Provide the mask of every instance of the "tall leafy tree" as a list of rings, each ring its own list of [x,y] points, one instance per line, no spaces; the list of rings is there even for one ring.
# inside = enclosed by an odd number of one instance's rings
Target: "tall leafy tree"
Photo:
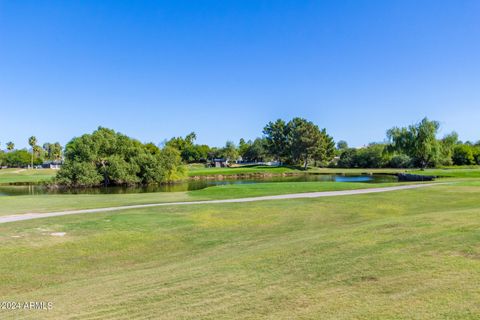
[[[49,160],[56,161],[60,160],[62,156],[62,146],[57,142],[55,143],[44,143],[43,145],[43,149],[47,159]]]
[[[227,141],[224,148],[222,149],[222,153],[221,151],[223,157],[230,161],[235,161],[237,160],[239,155],[236,145],[231,141]]]
[[[180,155],[176,149],[168,146],[161,150],[157,150],[150,145],[145,145],[136,140],[110,129],[100,127],[95,132],[70,140],[65,149],[65,162],[57,175],[57,181],[61,184],[75,186],[114,185],[124,185],[172,182],[183,177],[185,171],[182,167]]]
[[[160,153],[161,151],[161,150],[157,145],[152,142],[150,142],[145,144],[145,147],[150,154],[155,155]]]
[[[158,163],[161,170],[158,181],[163,182],[171,182],[175,181],[180,180],[185,177],[186,173],[186,168],[182,165],[180,153],[176,149],[166,146],[161,152],[158,158]]]
[[[356,166],[357,149],[353,148],[345,148],[341,153],[338,161],[337,166],[341,168],[352,168]]]
[[[411,157],[415,163],[423,169],[435,163],[438,158],[440,151],[440,144],[436,137],[440,126],[438,121],[431,121],[425,118],[422,121],[416,124],[401,128],[395,127],[387,131],[387,136],[390,142],[389,151],[394,151],[401,152]]]
[[[474,163],[478,165],[480,165],[480,145],[476,144],[473,149],[472,151],[474,159]]]
[[[248,142],[244,141],[246,140],[242,138],[239,140],[238,151],[239,155],[243,158],[245,158],[245,155],[250,147],[251,147],[252,143],[252,142],[250,139]]]
[[[195,132],[190,132],[185,138],[181,137],[174,137],[168,141],[164,145],[172,147],[176,149],[180,152],[181,157],[184,162],[195,162],[204,161],[208,158],[208,154],[209,148],[207,145],[199,145],[195,144],[196,136]]]
[[[320,131],[321,138],[314,153],[312,158],[318,165],[322,166],[326,165],[334,158],[336,150],[335,149],[335,143],[332,136],[328,135],[325,128]]]
[[[254,162],[263,161],[267,158],[266,144],[266,140],[261,138],[256,138],[252,143],[250,140],[248,144],[247,142],[248,147],[244,152],[242,156],[246,161],[250,161]]]
[[[476,147],[474,147],[470,145],[463,144],[459,144],[454,147],[454,149],[452,159],[454,164],[457,165],[470,165],[475,164],[474,149]]]
[[[288,137],[291,160],[294,164],[301,163],[303,164],[304,169],[307,169],[309,160],[320,150],[322,142],[322,137],[319,128],[314,123],[301,118],[294,118],[287,124],[288,130]]]
[[[335,150],[335,144],[332,137],[327,134],[325,129],[320,130],[319,127],[312,122],[302,118],[295,118],[287,123],[288,151],[289,161],[294,164],[301,164],[306,170],[309,162],[311,160],[321,163],[329,162],[333,158]]]
[[[195,161],[207,161],[210,149],[210,147],[209,146],[205,144],[199,145],[200,144],[195,144],[194,146],[196,157]]]
[[[440,141],[440,164],[445,165],[452,165],[452,158],[454,149],[457,144],[458,144],[459,140],[457,132],[453,132],[443,137]]]
[[[197,136],[195,132],[192,132],[188,134],[185,138],[186,143],[189,145],[193,145],[195,141],[197,138]]]
[[[312,122],[302,118],[297,118],[292,119],[287,123],[280,119],[275,122],[271,122],[266,125],[263,132],[265,136],[267,149],[269,153],[277,160],[284,161],[291,164],[301,165],[306,169],[310,160],[324,164],[333,158],[335,150],[335,145],[332,137],[327,134],[325,129],[320,130],[319,127]]]
[[[31,155],[27,150],[23,149],[21,150],[14,150],[5,154],[4,159],[5,164],[10,167],[24,167],[30,164],[31,159]]]
[[[264,127],[263,132],[266,140],[266,144],[269,154],[273,156],[275,160],[282,162],[287,155],[289,147],[288,137],[288,133],[289,129],[286,124],[284,120],[279,119],[274,122],[270,122]]]
[[[384,144],[376,143],[372,143],[367,146],[359,149],[358,148],[356,155],[354,159],[354,166],[362,168],[380,168],[386,166],[390,159],[384,151],[386,146]]]
[[[348,148],[348,144],[345,140],[341,140],[337,142],[337,149],[340,150],[344,150]]]

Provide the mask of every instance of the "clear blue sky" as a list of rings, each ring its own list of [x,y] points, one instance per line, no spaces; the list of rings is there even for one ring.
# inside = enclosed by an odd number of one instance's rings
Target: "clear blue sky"
[[[93,131],[99,125],[110,127],[141,140],[159,142],[166,138],[196,131],[199,143],[222,145],[227,140],[260,136],[263,126],[270,120],[300,116],[313,121],[330,132],[336,140],[346,139],[353,147],[384,139],[386,129],[396,125],[409,125],[425,116],[441,121],[444,133],[455,129],[463,140],[480,140],[480,0],[382,1],[221,0],[161,1],[28,1],[0,0],[0,143],[12,140],[20,147],[26,146],[27,136],[36,135],[40,142],[66,142],[74,136]]]

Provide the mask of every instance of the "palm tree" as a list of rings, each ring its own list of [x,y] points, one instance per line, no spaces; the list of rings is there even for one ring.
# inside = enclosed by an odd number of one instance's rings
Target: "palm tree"
[[[11,151],[13,150],[15,146],[13,142],[11,141],[6,144],[7,148],[7,150]]]
[[[32,149],[31,162],[31,166],[33,169],[33,164],[35,149],[37,148],[35,148],[37,144],[37,138],[35,136],[31,136],[28,140],[28,142]]]

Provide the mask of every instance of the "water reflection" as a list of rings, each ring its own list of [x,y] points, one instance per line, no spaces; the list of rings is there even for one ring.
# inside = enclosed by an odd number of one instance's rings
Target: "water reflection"
[[[168,185],[158,185],[130,187],[111,187],[89,188],[55,189],[49,189],[43,186],[37,186],[33,185],[27,186],[0,186],[0,196],[29,195],[58,194],[115,194],[138,193],[161,192],[175,192],[197,190],[213,186],[235,184],[250,184],[270,182],[300,182],[319,181],[342,182],[376,183],[389,182],[397,182],[397,177],[388,175],[341,175],[319,174],[305,174],[307,175],[289,176],[263,177],[243,179],[200,180],[192,180],[185,182]]]

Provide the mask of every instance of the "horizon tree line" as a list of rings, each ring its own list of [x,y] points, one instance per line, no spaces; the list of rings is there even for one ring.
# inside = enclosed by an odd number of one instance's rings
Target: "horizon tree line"
[[[428,167],[458,165],[480,165],[480,143],[461,142],[455,132],[445,135],[442,139],[437,138],[440,125],[437,121],[431,121],[425,118],[418,123],[405,127],[395,127],[387,130],[385,142],[372,143],[360,148],[351,148],[346,141],[338,141],[336,145],[332,136],[312,122],[298,117],[287,122],[281,119],[267,123],[263,129],[262,136],[247,141],[242,138],[237,145],[232,141],[227,141],[223,147],[211,147],[205,144],[196,144],[197,135],[193,131],[184,137],[174,137],[164,142],[163,147],[151,142],[143,145],[150,153],[155,154],[167,147],[177,150],[181,163],[207,163],[215,158],[224,158],[231,161],[256,162],[277,161],[281,164],[301,167],[306,170],[309,166],[355,168],[379,168],[383,167],[406,168],[417,167],[423,169]],[[17,150],[13,141],[6,142],[6,151],[0,150],[0,165],[15,166],[29,166],[40,165],[44,160],[61,161],[68,150],[57,143],[45,143],[40,147],[35,136],[28,138],[29,151],[25,149]]]
[[[463,143],[459,138],[457,132],[451,132],[440,139],[437,137],[440,126],[439,122],[424,118],[418,123],[405,127],[395,127],[388,130],[386,135],[387,137],[386,141],[381,143],[371,143],[365,147],[359,148],[349,148],[345,141],[339,141],[337,145],[337,161],[335,165],[339,167],[350,168],[380,168],[384,167],[401,168],[411,168],[416,167],[422,169],[433,167],[443,166],[480,165],[480,141],[476,143],[467,142]]]
[[[0,165],[5,165],[14,167],[17,166],[27,166],[34,167],[34,165],[41,165],[45,160],[52,161],[60,161],[62,158],[63,148],[58,142],[52,143],[44,143],[42,147],[38,145],[38,140],[34,135],[28,138],[28,144],[30,147],[30,151],[23,149],[15,149],[15,143],[11,141],[6,143],[6,152],[0,150]]]

